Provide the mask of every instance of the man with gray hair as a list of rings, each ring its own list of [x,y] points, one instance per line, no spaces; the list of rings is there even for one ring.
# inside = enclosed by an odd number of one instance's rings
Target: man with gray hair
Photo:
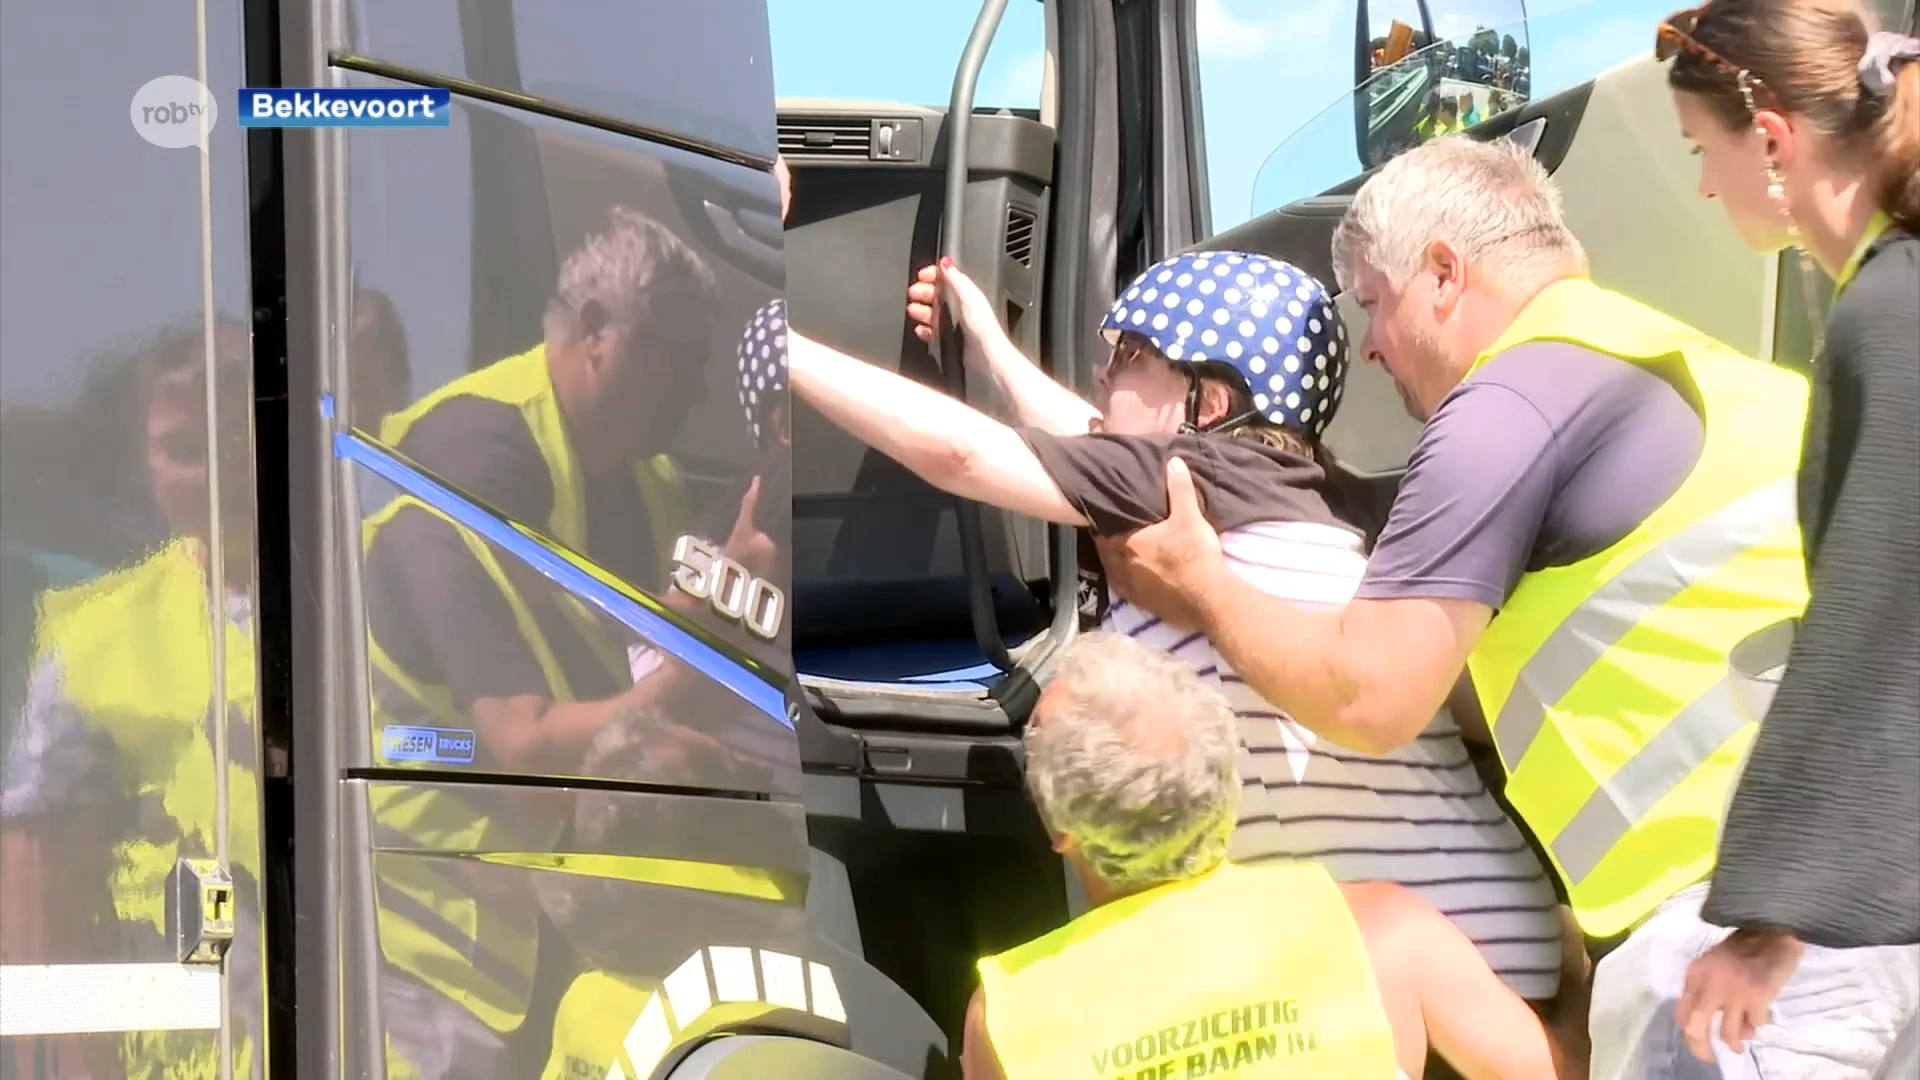
[[[1477,948],[1445,916],[1399,885],[1337,883],[1313,862],[1237,867],[1225,859],[1239,800],[1237,719],[1230,704],[1180,660],[1119,634],[1101,632],[1076,640],[1032,713],[1025,735],[1028,786],[1042,821],[1092,904],[1092,910],[1059,930],[979,963],[983,983],[967,1010],[963,1064],[966,1080],[1047,1080],[1228,1075],[1246,1079],[1421,1076],[1430,1045],[1467,1079],[1583,1077],[1579,1064],[1563,1061],[1534,1013],[1492,973]]]
[[[523,524],[642,590],[665,596],[670,551],[691,517],[676,465],[666,451],[705,388],[718,346],[715,278],[703,258],[671,228],[620,205],[563,261],[544,314],[541,343],[453,380],[383,421],[379,437],[432,475],[509,520]],[[454,711],[479,733],[482,753],[501,751],[499,765],[568,773],[627,692],[662,663],[652,651],[632,644],[618,671],[579,658],[610,653],[603,641],[584,644],[545,579],[511,556],[475,557],[479,538],[407,497],[374,518],[366,536],[369,619],[376,646],[375,697],[401,711]]]
[[[694,249],[665,225],[623,207],[562,261],[537,344],[454,379],[378,424],[379,438],[439,482],[641,589],[665,596],[668,557],[689,516],[677,469],[667,452],[716,361],[715,278]],[[708,735],[675,725],[660,699],[696,681],[610,620],[591,618],[539,572],[419,498],[404,493],[367,519],[363,533],[375,763],[387,752],[384,729],[423,724],[471,733],[470,763],[493,770],[579,776],[594,740],[609,730],[647,748],[654,775],[723,775],[734,759]],[[382,981],[383,1007],[395,1024],[394,1057],[422,1078],[483,1073],[531,1029],[521,1022],[533,1004],[541,941],[538,913],[487,894],[468,879],[435,875],[407,886],[437,918],[408,922],[392,936],[407,943]],[[454,792],[435,790],[413,802],[376,793],[372,806],[375,827],[429,846],[449,827],[501,850],[542,850],[565,824],[552,816],[487,814]],[[464,965],[433,958],[474,956]]]
[[[1372,319],[1360,349],[1390,373],[1411,413],[1426,423],[1354,601],[1341,612],[1312,611],[1239,588],[1229,576],[1182,467],[1170,466],[1170,520],[1110,542],[1102,555],[1115,589],[1169,622],[1203,631],[1239,675],[1307,728],[1340,745],[1379,752],[1414,737],[1467,673],[1474,698],[1507,774],[1506,798],[1540,841],[1598,964],[1589,1019],[1596,1078],[1670,1077],[1689,1060],[1672,1019],[1687,963],[1724,934],[1698,917],[1723,813],[1757,721],[1739,702],[1740,674],[1780,668],[1807,598],[1794,491],[1809,389],[1803,376],[1758,362],[1592,281],[1547,173],[1520,147],[1445,137],[1387,163],[1357,194],[1332,243],[1339,281]],[[1722,1055],[1721,1075],[1861,1075],[1836,1027],[1893,1032],[1904,1016],[1867,984],[1914,980],[1898,959],[1811,949],[1779,998],[1778,1023]]]

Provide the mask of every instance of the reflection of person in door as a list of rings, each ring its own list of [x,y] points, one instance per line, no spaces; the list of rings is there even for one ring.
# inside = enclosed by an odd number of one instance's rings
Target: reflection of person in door
[[[543,536],[560,555],[653,595],[664,595],[670,554],[689,519],[678,471],[667,451],[704,390],[714,333],[715,280],[702,259],[667,227],[623,207],[563,261],[537,346],[456,379],[382,422],[379,440],[483,508]],[[639,640],[508,551],[480,538],[420,498],[403,494],[367,520],[363,537],[374,725],[425,725],[470,733],[472,752],[460,764],[505,771],[578,776],[594,738],[616,726],[646,746],[646,776],[719,780],[733,760],[709,737],[669,721],[659,701],[701,683],[702,677],[644,650]],[[420,1076],[491,1074],[528,1015],[538,960],[538,910],[530,894],[499,886],[472,868],[395,865],[380,874],[383,993],[394,1058]],[[531,812],[487,813],[452,790],[375,792],[374,826],[422,846],[543,851],[564,823]],[[387,761],[384,737],[375,738],[376,760]]]
[[[210,857],[216,852],[214,724],[227,725],[230,799],[235,808],[257,806],[257,746],[253,631],[255,510],[251,432],[254,398],[247,323],[218,318],[210,342],[203,321],[195,317],[157,334],[130,360],[103,369],[62,417],[89,442],[68,452],[93,454],[103,473],[138,476],[142,490],[101,502],[152,514],[162,526],[142,553],[98,577],[37,595],[25,704],[10,700],[0,777],[0,957],[9,963],[176,959],[164,922],[166,880],[177,857]],[[147,1075],[161,1067],[210,1075],[212,1040],[202,1034],[133,1033],[48,1041],[10,1040],[0,1055],[0,1075],[28,1056],[39,1059],[27,1076]],[[226,960],[235,1012],[236,1071],[260,1075],[257,888],[262,842],[247,813],[235,814],[229,835],[230,869],[237,881],[237,939]],[[391,304],[376,290],[360,289],[362,308],[347,344],[358,407],[384,411],[407,378],[406,342]],[[215,717],[210,594],[217,587],[224,611],[225,717]],[[87,523],[71,520],[48,534],[56,539]],[[213,380],[216,410],[208,417],[208,380]]]
[[[131,424],[152,504],[166,525],[166,540],[131,564],[38,597],[27,698],[0,770],[0,935],[7,961],[177,960],[165,920],[167,878],[178,857],[212,858],[216,851],[214,724],[227,726],[233,805],[257,805],[253,655],[251,637],[253,591],[250,350],[245,322],[221,319],[211,335],[216,356],[208,359],[205,326],[197,318],[158,335],[133,364],[134,403],[121,422]],[[228,965],[234,979],[236,1065],[259,1073],[258,833],[240,814],[231,819],[230,866],[241,902]],[[162,1063],[212,1072],[213,1042],[201,1036],[132,1031],[91,1043],[49,1046],[59,1075],[146,1075]],[[209,594],[221,591],[227,687],[216,700]],[[216,380],[217,414],[208,416],[208,379]]]
[[[783,222],[788,218],[792,195],[791,171],[783,156],[776,155],[773,171],[779,190],[780,215]]]
[[[592,236],[564,262],[539,345],[453,381],[382,424],[381,440],[490,510],[533,529],[643,592],[664,595],[668,559],[689,518],[679,474],[667,450],[703,391],[713,334],[714,278],[704,262],[671,230],[630,210],[616,209],[606,230]],[[632,694],[654,699],[665,687],[633,669],[626,651],[637,642],[608,641],[609,628],[576,611],[567,596],[519,560],[468,533],[417,500],[404,496],[369,520],[366,599],[374,644],[375,694],[382,716],[425,718],[477,731],[479,757],[499,767],[570,774],[593,735],[629,710]]]

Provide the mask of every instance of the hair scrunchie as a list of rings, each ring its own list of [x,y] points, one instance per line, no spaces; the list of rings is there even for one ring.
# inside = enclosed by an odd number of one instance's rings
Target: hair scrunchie
[[[1899,67],[1907,63],[1920,61],[1920,37],[1884,31],[1870,34],[1866,49],[1858,65],[1859,78],[1863,87],[1875,97],[1886,97],[1893,93]]]

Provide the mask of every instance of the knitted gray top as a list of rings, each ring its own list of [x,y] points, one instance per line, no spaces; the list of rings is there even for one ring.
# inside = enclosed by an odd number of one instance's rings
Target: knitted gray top
[[[1834,307],[1816,372],[1798,489],[1811,596],[1788,666],[1731,805],[1704,916],[1722,926],[1786,928],[1813,945],[1848,947],[1920,943],[1920,237],[1897,229],[1879,239]]]

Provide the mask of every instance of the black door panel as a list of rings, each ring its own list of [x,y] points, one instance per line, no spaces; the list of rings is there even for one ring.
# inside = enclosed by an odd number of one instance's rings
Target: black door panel
[[[923,382],[941,386],[941,370],[926,346],[913,337],[904,316],[905,288],[918,268],[938,258],[946,158],[941,110],[851,106],[783,112],[779,139],[794,175],[793,213],[787,224],[788,301],[795,323],[831,346]],[[874,669],[865,647],[906,638],[917,642],[968,641],[971,624],[950,499],[801,406],[795,406],[795,634],[801,672],[842,673],[861,667],[875,683],[940,676],[947,667],[922,663],[893,670]],[[972,118],[962,266],[998,304],[1014,340],[1037,352],[1054,137],[1050,127],[1004,110]],[[1015,644],[1046,626],[1047,545],[1043,523],[986,510],[987,562],[1002,632]],[[974,379],[968,397],[977,407],[1006,416],[990,387]],[[973,666],[963,657],[950,670]]]

